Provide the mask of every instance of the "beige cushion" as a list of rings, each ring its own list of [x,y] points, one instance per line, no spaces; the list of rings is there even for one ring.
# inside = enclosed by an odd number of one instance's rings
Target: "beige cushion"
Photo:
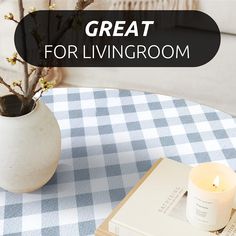
[[[225,33],[236,34],[236,0],[172,0],[170,1],[166,0],[166,2],[178,2],[179,9],[186,10],[186,2],[189,9],[195,8],[208,14],[215,20],[219,27],[221,31]],[[134,5],[135,2],[139,3],[140,1],[147,2],[149,0],[95,0],[95,3],[88,9],[97,9],[101,10],[114,9],[119,9],[123,8],[119,4],[122,2],[126,2],[129,3],[130,1]],[[151,2],[163,2],[163,0],[151,0]],[[155,6],[159,6],[159,9],[164,9],[160,6],[164,6],[161,4],[155,4]],[[135,4],[135,10],[139,9],[138,8],[139,4]],[[171,5],[166,4],[167,8],[171,10]],[[70,2],[74,4],[75,0],[72,0]],[[154,9],[156,8],[151,8]]]
[[[208,14],[215,20],[219,27],[221,31],[225,33],[236,34],[236,12],[235,14],[236,8],[236,0],[200,0],[199,3],[199,9],[204,12]]]

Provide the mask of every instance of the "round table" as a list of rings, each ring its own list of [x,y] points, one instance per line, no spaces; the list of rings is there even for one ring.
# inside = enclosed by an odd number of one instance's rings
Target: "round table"
[[[151,167],[152,163],[161,157],[167,157],[174,160],[193,165],[203,162],[215,161],[227,164],[236,171],[236,123],[232,117],[220,111],[185,100],[161,95],[132,91],[109,89],[55,89],[44,95],[43,100],[54,113],[60,125],[62,136],[62,156],[56,173],[49,183],[41,189],[33,193],[25,194],[13,194],[0,189],[0,235],[19,233],[26,236],[43,235],[47,236],[54,235],[93,235],[95,230],[112,210],[116,206],[147,170]]]

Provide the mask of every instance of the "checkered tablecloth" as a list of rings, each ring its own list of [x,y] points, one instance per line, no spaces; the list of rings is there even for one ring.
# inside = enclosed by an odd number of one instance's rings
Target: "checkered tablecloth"
[[[43,235],[48,236],[54,235],[77,236],[93,235],[95,230],[112,210],[156,160],[163,156],[189,164],[195,164],[208,161],[215,161],[225,163],[236,170],[236,127],[235,120],[230,116],[214,109],[181,99],[147,93],[121,90],[103,89],[55,89],[42,98],[54,113],[60,125],[62,134],[62,156],[56,174],[45,187],[35,192],[27,194],[13,194],[0,189],[0,235],[22,235],[26,236]]]

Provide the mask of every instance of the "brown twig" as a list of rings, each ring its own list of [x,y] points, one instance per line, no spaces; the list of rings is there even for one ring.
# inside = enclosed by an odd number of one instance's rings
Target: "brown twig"
[[[87,7],[95,1],[93,0],[85,0],[87,1],[83,0],[78,0],[76,4],[75,10],[83,10]]]
[[[35,95],[42,90],[41,86],[40,88],[34,91],[34,95]]]
[[[24,89],[23,88],[24,92],[24,96],[26,97],[28,93],[29,85],[28,70],[28,65],[24,60],[23,63],[22,62],[24,69],[24,81],[23,85]],[[19,14],[20,20],[23,19],[24,15],[24,9],[23,0],[18,0]],[[24,38],[23,40],[25,40]]]
[[[0,115],[5,115],[6,113],[5,107],[4,104],[4,100],[1,96],[0,98]]]
[[[16,87],[18,87],[22,93],[23,95],[24,93],[24,91],[21,84],[17,84]]]
[[[16,58],[16,62],[17,61],[24,65],[24,61],[20,60],[21,59]]]
[[[34,71],[35,73],[36,68],[31,68],[29,73],[28,74],[28,78],[30,78],[30,77],[33,73]]]
[[[43,67],[40,67],[36,68],[31,80],[30,79],[29,87],[28,91],[29,91],[27,95],[28,95],[31,99],[34,94],[34,91],[38,83],[38,82],[41,77],[43,69]]]
[[[40,78],[46,77],[49,73],[50,69],[51,70],[50,66],[49,68],[39,68],[42,69],[40,73],[40,76],[39,74],[37,80],[35,77],[35,81],[33,85],[32,83],[33,88],[32,86],[33,89],[31,90],[32,92],[30,97],[33,98],[35,94],[39,92],[39,90],[40,92],[42,88],[40,88],[36,90],[35,90],[39,81]],[[36,70],[39,69],[38,67]]]
[[[14,19],[10,19],[17,24],[20,22]]]
[[[23,100],[22,97],[23,99],[23,95],[22,95],[17,92],[8,84],[3,80],[4,79],[0,77],[0,84],[4,85],[9,91],[10,92],[14,94],[16,96],[21,100]]]
[[[40,93],[39,97],[34,101],[37,102],[42,96],[44,91],[41,89],[36,93],[40,92]]]

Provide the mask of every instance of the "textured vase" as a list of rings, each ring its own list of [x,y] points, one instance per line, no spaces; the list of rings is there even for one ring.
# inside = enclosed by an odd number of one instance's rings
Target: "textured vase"
[[[31,192],[41,187],[48,182],[55,172],[57,167],[61,151],[61,138],[59,126],[53,114],[42,101],[36,103],[35,107],[33,111],[23,116],[15,117],[10,117],[0,116],[0,187],[11,192],[16,192],[20,193],[25,192]]]

